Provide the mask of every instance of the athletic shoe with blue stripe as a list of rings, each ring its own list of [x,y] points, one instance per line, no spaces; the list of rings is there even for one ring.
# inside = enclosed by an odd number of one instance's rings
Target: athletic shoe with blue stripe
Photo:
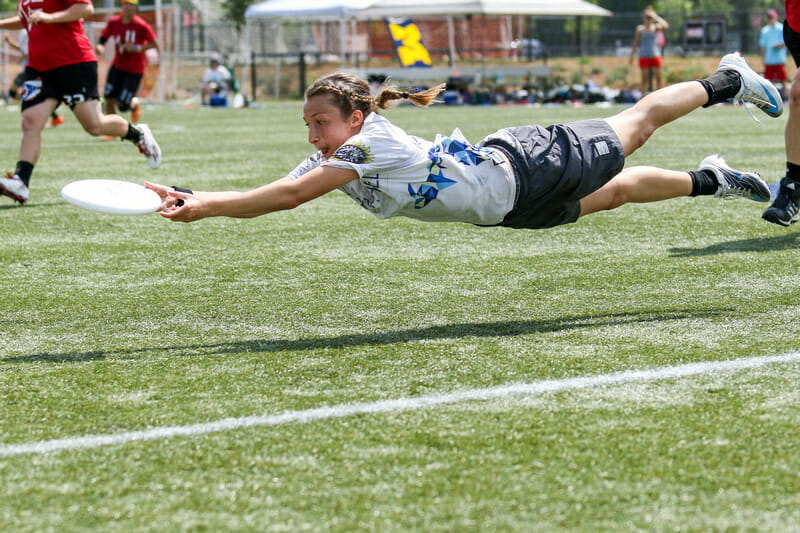
[[[738,93],[734,96],[734,100],[740,100],[754,104],[768,115],[772,117],[779,117],[783,111],[783,102],[781,94],[771,82],[759,75],[749,66],[741,55],[737,53],[731,53],[723,57],[720,62],[717,71],[733,70],[737,72],[741,79],[741,87]]]
[[[770,198],[770,190],[768,185],[757,173],[737,170],[730,167],[721,156],[715,154],[707,157],[701,162],[698,170],[709,170],[715,175],[719,184],[715,197],[724,199],[745,198],[760,202],[768,202]]]

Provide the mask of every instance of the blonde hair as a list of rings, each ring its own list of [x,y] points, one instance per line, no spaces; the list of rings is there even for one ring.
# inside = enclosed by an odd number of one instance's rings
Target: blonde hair
[[[306,99],[319,95],[328,95],[344,117],[350,116],[354,110],[361,110],[365,118],[372,112],[376,112],[380,109],[387,109],[393,105],[396,100],[407,99],[416,106],[426,107],[436,102],[436,98],[445,88],[445,84],[443,83],[424,91],[412,93],[403,91],[392,85],[387,85],[381,88],[377,95],[373,96],[369,84],[364,80],[353,74],[342,72],[336,72],[321,77],[314,82],[305,92]]]

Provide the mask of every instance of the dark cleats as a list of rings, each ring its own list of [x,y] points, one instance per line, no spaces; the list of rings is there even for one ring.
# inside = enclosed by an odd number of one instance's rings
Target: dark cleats
[[[770,207],[764,211],[761,217],[769,222],[783,226],[788,226],[797,221],[800,217],[800,190],[798,190],[798,183],[786,177],[781,180],[777,196]]]

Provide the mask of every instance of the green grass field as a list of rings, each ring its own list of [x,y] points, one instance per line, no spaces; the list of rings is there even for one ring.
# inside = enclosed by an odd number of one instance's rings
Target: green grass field
[[[152,172],[132,145],[90,139],[69,113],[66,125],[46,131],[28,205],[19,208],[0,198],[0,406],[0,531],[790,531],[800,523],[800,457],[798,447],[800,365],[792,358],[800,345],[799,228],[781,228],[760,220],[764,204],[703,198],[621,207],[553,230],[528,231],[376,219],[338,191],[293,211],[250,220],[212,219],[189,225],[171,223],[158,216],[117,217],[81,210],[60,199],[60,187],[77,178],[116,178],[206,189],[248,189],[282,176],[310,153],[298,103],[248,110],[147,108],[143,114],[163,148],[164,164]],[[754,123],[742,109],[729,107],[698,111],[658,132],[629,162],[690,170],[709,154],[720,151],[733,166],[758,170],[773,183],[783,170],[783,118]],[[425,138],[460,127],[473,142],[501,127],[533,122],[543,124],[613,114],[615,109],[502,107],[401,109],[386,112],[396,123]],[[17,160],[19,112],[1,111],[2,156],[9,171]],[[557,390],[480,395],[504,385],[554,383]],[[787,355],[791,358],[725,370],[715,362]],[[604,384],[602,377],[635,370],[653,370],[651,378]],[[671,378],[667,369],[705,361],[713,364],[698,374]],[[108,445],[93,437],[130,436]],[[422,407],[414,399],[446,398]],[[62,449],[42,451],[51,440]]]

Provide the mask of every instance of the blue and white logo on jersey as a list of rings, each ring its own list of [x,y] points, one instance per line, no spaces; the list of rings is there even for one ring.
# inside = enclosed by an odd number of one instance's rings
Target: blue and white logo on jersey
[[[415,189],[412,185],[408,185],[408,192],[414,199],[414,209],[421,209],[425,207],[438,197],[439,192],[459,182],[446,177],[447,170],[446,161],[442,156],[446,154],[453,158],[459,163],[466,166],[477,166],[487,161],[491,162],[491,151],[487,149],[473,146],[468,143],[452,139],[444,136],[440,142],[433,145],[427,154],[429,159],[428,170],[429,174],[426,182]]]
[[[347,143],[338,148],[331,159],[354,164],[365,164],[370,162],[374,159],[369,148],[360,143],[357,142],[353,143]]]

